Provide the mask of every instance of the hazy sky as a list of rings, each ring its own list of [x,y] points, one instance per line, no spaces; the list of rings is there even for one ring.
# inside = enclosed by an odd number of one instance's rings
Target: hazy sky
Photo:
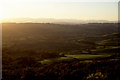
[[[1,0],[0,2],[0,6],[1,10],[0,11],[0,15],[2,15],[2,19],[9,18],[24,18],[28,17],[33,18],[48,18],[65,19],[72,19],[89,20],[105,20],[116,21],[118,17],[118,0],[63,0],[65,1],[51,0],[52,1],[48,0]]]

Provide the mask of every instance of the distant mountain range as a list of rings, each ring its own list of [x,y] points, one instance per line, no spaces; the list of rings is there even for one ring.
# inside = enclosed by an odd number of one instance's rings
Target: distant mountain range
[[[115,23],[118,21],[114,21],[102,20],[85,20],[71,19],[61,19],[47,18],[13,18],[9,19],[5,19],[1,21],[4,22],[10,22],[23,23],[50,23],[63,24],[79,24],[92,23]]]

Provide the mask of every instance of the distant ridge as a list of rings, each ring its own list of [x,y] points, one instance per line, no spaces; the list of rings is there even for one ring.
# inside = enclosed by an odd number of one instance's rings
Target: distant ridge
[[[13,18],[7,19],[7,18],[1,21],[4,23],[51,23],[64,24],[80,24],[93,23],[117,23],[117,21],[113,21],[103,20],[85,20],[71,19],[61,19],[47,18]]]

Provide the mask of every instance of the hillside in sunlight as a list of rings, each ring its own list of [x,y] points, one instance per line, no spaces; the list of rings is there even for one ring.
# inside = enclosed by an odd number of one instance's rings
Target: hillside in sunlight
[[[61,48],[61,44],[63,49],[64,48],[72,49],[68,47],[74,46],[72,47],[80,48],[81,45],[77,44],[76,41],[83,40],[93,41],[98,41],[103,38],[100,37],[105,34],[113,33],[117,32],[118,27],[117,24],[90,24],[72,25],[66,25],[54,24],[50,24],[28,23],[17,24],[11,23],[6,24],[8,23],[4,24],[3,25],[3,47],[10,47],[21,48],[28,49],[26,48],[37,49],[49,49],[47,48],[62,50]]]
[[[2,75],[2,80],[74,80],[72,79],[79,80],[110,80],[110,79],[114,80],[118,80],[120,79],[119,74],[120,68],[120,56],[119,52],[120,46],[119,48],[120,40],[118,30],[118,24],[112,23],[94,23],[75,25],[70,25],[43,23],[3,23],[2,26],[2,71],[3,77]]]

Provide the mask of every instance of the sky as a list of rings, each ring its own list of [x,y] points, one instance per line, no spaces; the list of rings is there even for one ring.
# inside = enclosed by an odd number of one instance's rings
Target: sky
[[[118,0],[66,0],[62,1],[58,0],[0,0],[0,19],[5,20],[7,18],[47,18],[64,19],[71,19],[88,20],[102,20],[117,21],[118,19]]]

